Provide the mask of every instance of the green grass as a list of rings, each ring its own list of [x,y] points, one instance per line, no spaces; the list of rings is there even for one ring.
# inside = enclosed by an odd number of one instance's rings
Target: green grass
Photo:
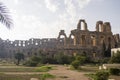
[[[81,66],[80,70],[77,71],[86,72],[95,72],[99,70],[98,67],[94,66],[88,66],[90,67],[86,66]]]
[[[88,78],[92,80],[94,78],[95,74],[89,73],[91,74],[85,74]]]
[[[54,69],[50,66],[40,66],[42,67],[38,67],[34,70],[37,72],[46,72],[52,69]]]
[[[42,74],[40,80],[46,80],[48,78],[55,78],[55,76],[48,73],[44,73],[46,74]]]
[[[50,66],[46,66],[36,67],[30,67],[16,66],[0,66],[0,72],[46,72],[52,69],[54,68]]]
[[[41,75],[40,74],[36,74],[32,75],[34,74],[30,75],[12,75],[4,74],[0,74],[0,80],[30,80],[32,78],[36,78],[40,79],[41,77]]]
[[[23,75],[16,75],[4,74],[0,74],[0,80],[30,80],[32,78],[38,78],[40,80],[46,80],[48,78],[55,78],[55,76],[48,73],[44,73],[46,74],[31,74],[27,75],[29,74]]]
[[[18,67],[19,68],[15,67],[10,67],[6,68],[8,67],[2,68],[0,66],[0,72],[35,72],[35,68],[31,68],[33,67],[29,68],[25,67],[20,68]]]

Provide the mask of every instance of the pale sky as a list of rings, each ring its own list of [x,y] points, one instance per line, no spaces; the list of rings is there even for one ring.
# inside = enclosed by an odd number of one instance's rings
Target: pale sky
[[[77,24],[79,19],[85,19],[87,23],[88,27],[88,28],[90,31],[94,31],[95,29],[96,22],[99,20],[101,20],[104,22],[110,22],[112,27],[113,34],[120,33],[120,28],[119,30],[120,24],[120,0],[0,0],[0,2],[1,2],[9,9],[11,17],[12,17],[14,26],[10,30],[6,28],[3,24],[0,24],[0,38],[2,38],[4,40],[8,39],[13,40],[27,40],[31,38],[54,38],[58,37],[59,31],[62,29],[64,29],[67,35],[69,35],[71,30],[76,29]]]

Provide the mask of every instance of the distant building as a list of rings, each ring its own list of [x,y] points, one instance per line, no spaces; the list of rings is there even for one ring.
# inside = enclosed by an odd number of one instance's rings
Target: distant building
[[[113,56],[118,52],[116,51],[120,51],[120,48],[115,48],[111,49],[111,56]]]
[[[63,49],[65,53],[70,54],[83,54],[89,57],[95,58],[99,58],[107,56],[110,56],[111,54],[111,48],[119,47],[120,45],[120,38],[119,34],[117,34],[113,35],[111,28],[111,26],[109,22],[104,22],[103,24],[103,21],[97,21],[96,26],[96,30],[94,31],[89,31],[87,27],[88,27],[86,21],[83,19],[79,20],[79,21],[77,25],[77,28],[73,30],[71,30],[71,32],[69,36],[67,37],[64,31],[65,30],[61,30],[59,33],[58,40],[60,39],[60,36],[64,36],[64,44],[63,46],[59,46],[59,49],[60,47],[62,51]],[[107,54],[104,54],[105,53]]]

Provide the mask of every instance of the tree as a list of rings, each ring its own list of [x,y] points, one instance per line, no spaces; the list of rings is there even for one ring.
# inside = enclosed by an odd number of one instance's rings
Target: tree
[[[24,65],[34,67],[38,65],[41,61],[41,58],[38,56],[32,56],[29,60],[24,63]]]
[[[22,53],[16,53],[14,57],[16,57],[14,58],[18,60],[17,61],[16,65],[20,65],[19,64],[22,59],[24,60],[24,54]]]
[[[71,64],[72,65],[74,69],[78,69],[80,65],[79,61],[78,60],[74,60]]]
[[[0,4],[0,22],[4,24],[7,28],[11,28],[12,24],[12,19],[9,17],[11,16],[7,14],[9,13],[7,7],[5,6],[1,3]]]
[[[73,60],[73,56],[67,55],[63,53],[59,53],[54,56],[54,57],[58,64],[70,64]]]
[[[80,64],[81,65],[85,63],[87,59],[87,57],[78,55],[74,58],[76,58],[76,60],[78,60]]]
[[[74,62],[73,60],[71,64],[74,68],[74,69],[78,69],[80,65],[84,64],[87,60],[87,57],[82,55],[76,55],[75,58]]]

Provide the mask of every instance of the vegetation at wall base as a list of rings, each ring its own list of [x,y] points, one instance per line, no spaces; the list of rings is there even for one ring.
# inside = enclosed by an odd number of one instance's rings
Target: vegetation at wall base
[[[118,51],[115,53],[116,54],[112,56],[109,62],[112,63],[120,63],[120,51]]]
[[[110,68],[109,71],[110,74],[113,75],[120,75],[120,69],[116,68]]]
[[[14,54],[15,59],[17,60],[16,65],[19,65],[21,60],[24,60],[24,54],[22,53],[18,53]]]

